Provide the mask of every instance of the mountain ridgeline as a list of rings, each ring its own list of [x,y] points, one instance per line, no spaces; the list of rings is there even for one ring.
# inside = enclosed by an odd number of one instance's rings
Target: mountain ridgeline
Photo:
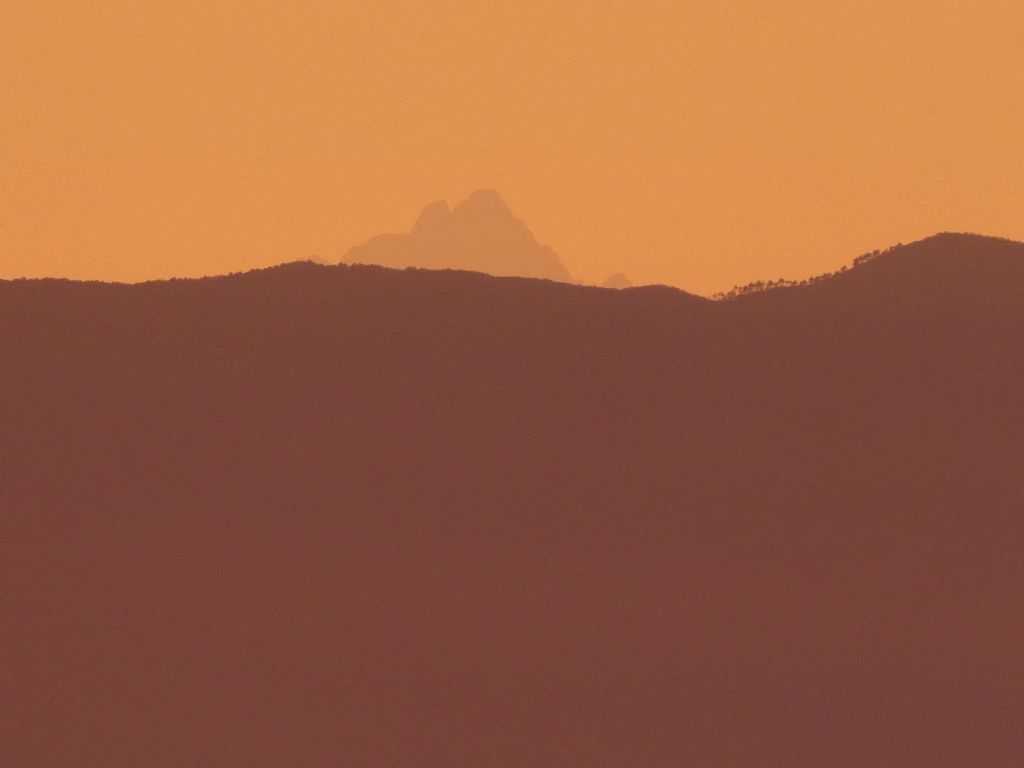
[[[47,280],[0,281],[0,484],[4,692],[4,765],[149,766],[675,766],[1007,766],[1023,764],[1024,644],[1024,243],[948,233],[890,250],[827,279],[713,301],[665,287],[606,289],[466,272],[298,263],[232,276],[126,285]],[[413,232],[442,232],[460,212],[437,208]]]

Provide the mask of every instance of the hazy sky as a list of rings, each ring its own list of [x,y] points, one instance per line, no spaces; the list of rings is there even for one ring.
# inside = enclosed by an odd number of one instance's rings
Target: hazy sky
[[[53,275],[127,280],[225,272],[317,255],[331,259],[375,233],[408,229],[422,205],[436,199],[460,200],[477,187],[494,187],[579,279],[595,282],[621,270],[638,282],[664,282],[705,293],[760,278],[799,277],[835,268],[861,252],[951,229],[1024,238],[1024,4],[1020,0],[660,1],[260,1],[1,0],[0,5],[0,277]]]

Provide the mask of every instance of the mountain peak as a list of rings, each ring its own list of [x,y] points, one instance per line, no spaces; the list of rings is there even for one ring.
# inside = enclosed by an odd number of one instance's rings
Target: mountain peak
[[[622,289],[628,288],[633,286],[633,282],[623,273],[615,273],[606,279],[600,286],[605,288]]]
[[[463,201],[458,206],[462,208],[471,208],[501,210],[512,216],[511,212],[502,197],[496,190],[488,188],[481,188],[473,192]]]
[[[504,276],[536,277],[569,282],[572,277],[551,248],[538,242],[524,222],[515,216],[498,193],[492,189],[478,189],[451,209],[446,201],[438,201],[424,207],[409,233],[378,236],[350,250],[342,261],[350,263],[367,263],[395,267],[418,267],[436,269],[464,269]]]
[[[447,202],[442,200],[430,204],[423,209],[413,226],[412,235],[424,235],[441,229],[447,222],[450,215],[450,210]]]

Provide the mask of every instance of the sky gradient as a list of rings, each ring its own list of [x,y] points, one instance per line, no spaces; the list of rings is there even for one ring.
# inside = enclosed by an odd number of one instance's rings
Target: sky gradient
[[[58,2],[7,0],[0,5],[0,277],[47,276],[125,280],[222,273],[315,256],[333,260],[375,233],[405,230],[423,206],[437,198],[456,202],[478,187],[495,188],[580,281],[599,282],[616,271],[706,294],[756,279],[798,278],[834,269],[860,253],[950,229],[1024,239],[1024,5],[1018,1],[707,2],[388,2]]]

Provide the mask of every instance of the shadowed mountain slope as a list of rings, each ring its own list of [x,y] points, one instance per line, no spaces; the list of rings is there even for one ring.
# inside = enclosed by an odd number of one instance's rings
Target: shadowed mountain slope
[[[1012,766],[1022,762],[1024,583],[1024,244],[944,234],[891,250],[827,280],[714,302],[663,287],[609,290],[469,273],[297,264],[220,278],[119,285],[52,280],[0,282],[0,446],[5,700],[0,754],[5,764],[101,766],[549,766]]]
[[[432,204],[423,210],[410,233],[381,235],[353,248],[345,256],[342,262],[352,264],[374,264],[392,267],[414,267],[438,269],[468,269],[496,275],[535,277],[567,282],[571,280],[569,273],[551,248],[538,243],[524,223],[513,215],[496,191],[479,189],[452,209],[443,200]]]

